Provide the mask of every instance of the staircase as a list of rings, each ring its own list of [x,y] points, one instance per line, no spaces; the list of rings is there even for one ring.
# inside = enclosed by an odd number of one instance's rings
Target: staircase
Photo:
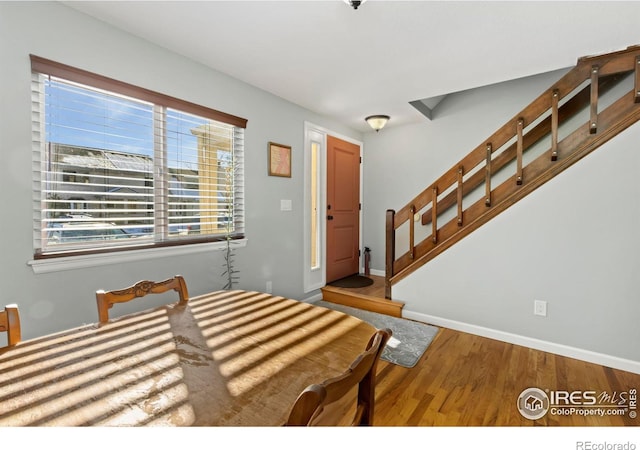
[[[640,45],[620,51],[597,56],[582,57],[569,72],[407,204],[398,211],[388,210],[386,220],[385,298],[390,299],[392,286],[530,193],[639,120],[640,116]]]
[[[385,278],[377,276],[372,275],[368,276],[373,280],[372,286],[361,288],[341,288],[328,285],[321,289],[323,300],[329,302],[387,315],[394,317],[402,317],[402,310],[405,303],[386,299],[384,298],[385,286]]]

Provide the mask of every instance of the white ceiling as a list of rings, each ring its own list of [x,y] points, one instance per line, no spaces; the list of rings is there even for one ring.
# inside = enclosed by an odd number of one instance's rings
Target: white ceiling
[[[341,0],[309,1],[236,1],[70,1],[65,4],[140,37],[316,112],[336,119],[360,131],[370,131],[363,118],[372,114],[387,114],[392,117],[387,127],[426,120],[409,102],[576,65],[578,57],[609,52],[640,44],[640,1],[590,1],[584,2],[526,1],[394,1],[368,0],[355,10]]]

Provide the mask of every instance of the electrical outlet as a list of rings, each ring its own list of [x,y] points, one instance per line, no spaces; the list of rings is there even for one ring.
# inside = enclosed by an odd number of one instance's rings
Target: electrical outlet
[[[545,301],[538,300],[534,300],[534,315],[536,315],[546,317],[547,315],[547,302]]]

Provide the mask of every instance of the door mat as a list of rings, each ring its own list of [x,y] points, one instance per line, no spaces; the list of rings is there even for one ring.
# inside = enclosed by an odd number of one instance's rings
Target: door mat
[[[329,286],[344,288],[357,288],[366,287],[372,285],[374,281],[370,278],[359,274],[355,274],[329,283]]]

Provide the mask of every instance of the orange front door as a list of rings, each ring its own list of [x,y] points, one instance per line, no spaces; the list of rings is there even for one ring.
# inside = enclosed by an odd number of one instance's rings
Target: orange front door
[[[327,136],[327,200],[326,223],[327,242],[326,284],[359,272],[359,241],[360,191],[360,149],[358,145],[341,140],[331,136]]]

